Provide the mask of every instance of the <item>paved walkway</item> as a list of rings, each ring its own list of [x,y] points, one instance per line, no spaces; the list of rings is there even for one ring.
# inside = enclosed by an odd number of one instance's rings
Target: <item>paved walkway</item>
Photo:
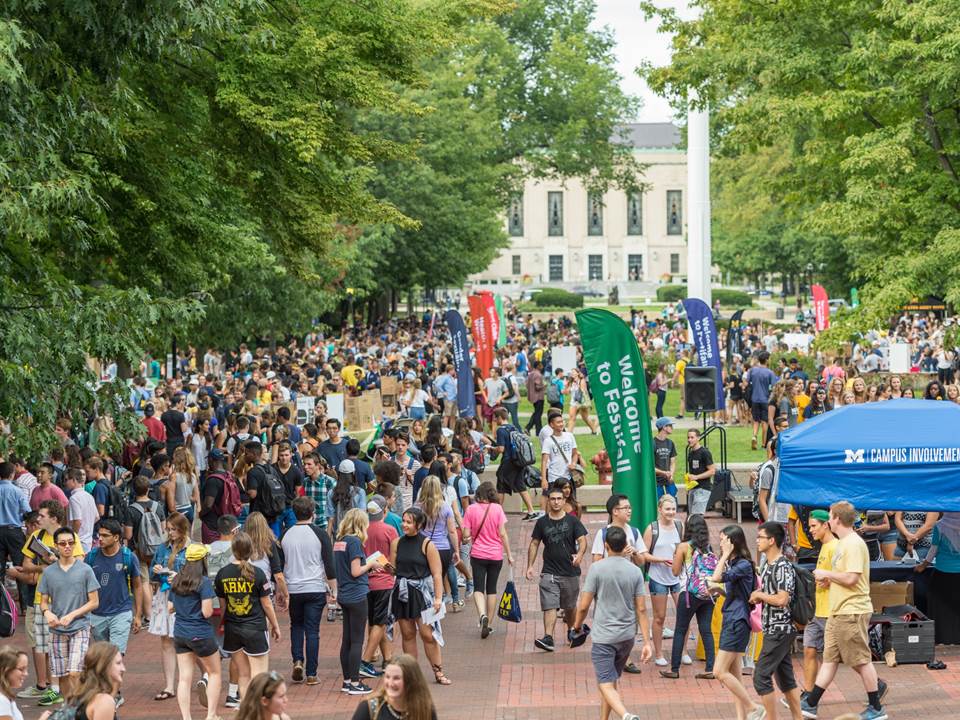
[[[454,684],[448,688],[430,684],[442,720],[592,720],[599,715],[588,645],[575,651],[562,647],[550,655],[533,648],[533,641],[542,631],[535,583],[518,582],[524,622],[518,625],[497,624],[493,636],[481,642],[473,609],[448,617],[443,626],[448,644],[444,650],[444,668]],[[644,718],[715,720],[735,717],[730,697],[717,681],[694,680],[692,676],[701,666],[698,662],[691,668],[682,668],[680,681],[662,680],[653,665],[645,666],[642,676],[626,676],[622,690],[629,709]],[[891,686],[887,707],[891,718],[957,718],[960,699],[960,648],[940,648],[939,657],[949,665],[947,671],[929,671],[922,664],[878,669]],[[320,685],[312,687],[301,685],[291,687],[289,713],[295,719],[348,720],[359,700],[340,693],[338,655],[341,626],[324,622],[321,631]],[[159,667],[159,642],[143,633],[131,639],[123,693],[127,701],[120,714],[122,718],[179,718],[175,699],[156,703],[151,698],[162,686]],[[866,703],[859,681],[851,670],[843,669],[822,702],[820,717],[828,720],[844,712],[860,712]],[[522,569],[532,524],[513,516],[509,525],[511,544]],[[290,668],[288,641],[285,637],[275,648],[271,668],[288,675]],[[602,526],[603,516],[590,514],[585,521],[591,536]],[[21,703],[21,707],[27,720],[39,718],[40,709]],[[710,523],[714,536],[728,521],[718,517]],[[21,631],[12,640],[20,648],[26,644]],[[194,702],[194,718],[204,718],[203,710]],[[284,613],[280,620],[285,632],[289,623]],[[752,537],[756,526],[751,523],[747,530]],[[787,710],[780,709],[780,717],[788,718]],[[225,720],[234,712],[222,710]],[[429,669],[421,655],[422,667]]]

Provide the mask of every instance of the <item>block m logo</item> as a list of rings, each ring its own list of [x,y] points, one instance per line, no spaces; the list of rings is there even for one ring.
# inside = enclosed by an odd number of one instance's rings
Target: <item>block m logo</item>
[[[864,463],[864,449],[850,450],[852,449],[845,449],[845,463]]]

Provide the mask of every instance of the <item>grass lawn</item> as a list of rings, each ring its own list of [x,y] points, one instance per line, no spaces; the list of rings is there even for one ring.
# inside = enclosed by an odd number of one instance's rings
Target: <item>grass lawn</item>
[[[751,449],[752,427],[727,427],[727,463],[748,462],[759,464],[765,456],[762,450],[755,451]],[[585,480],[589,484],[596,484],[599,478],[589,460],[604,447],[602,436],[598,435],[576,434],[576,441],[587,471]],[[676,481],[681,483],[684,470],[684,448],[686,444],[686,435],[684,430],[676,429],[672,435],[678,454]],[[679,409],[679,390],[669,389],[664,409],[667,416],[675,417]],[[719,436],[714,432],[709,436],[707,445],[711,450],[718,465],[720,460]],[[520,414],[532,412],[532,405],[523,397],[519,407]],[[650,395],[650,415],[654,418],[655,396]],[[534,448],[539,454],[540,448],[538,439],[533,438]],[[743,484],[748,480],[743,472],[737,479]],[[585,425],[579,418],[576,425]],[[525,424],[526,420],[522,415],[521,419]]]

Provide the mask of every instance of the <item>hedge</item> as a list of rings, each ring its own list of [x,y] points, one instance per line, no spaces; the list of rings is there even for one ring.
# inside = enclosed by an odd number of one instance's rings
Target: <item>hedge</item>
[[[584,304],[584,300],[583,296],[560,289],[554,288],[546,288],[537,293],[533,297],[534,303],[539,307],[558,307],[581,308]]]
[[[722,306],[748,307],[752,306],[752,298],[746,292],[728,289],[718,288],[712,290],[712,296],[714,300],[719,300]],[[687,285],[665,285],[657,288],[656,296],[658,301],[674,303],[687,298]]]

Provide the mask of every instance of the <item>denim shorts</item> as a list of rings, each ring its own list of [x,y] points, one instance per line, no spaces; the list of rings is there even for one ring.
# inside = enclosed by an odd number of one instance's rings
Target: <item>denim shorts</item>
[[[649,590],[651,595],[670,595],[668,594],[679,592],[680,588],[679,582],[672,585],[664,585],[650,578],[649,583]]]
[[[591,647],[591,658],[598,684],[607,683],[615,683],[621,676],[628,661],[635,642],[633,638],[612,644],[593,643]]]
[[[741,619],[733,621],[728,621],[724,619],[721,630],[719,645],[719,649],[727,652],[744,653],[749,643],[751,633],[749,624],[747,620]]]

